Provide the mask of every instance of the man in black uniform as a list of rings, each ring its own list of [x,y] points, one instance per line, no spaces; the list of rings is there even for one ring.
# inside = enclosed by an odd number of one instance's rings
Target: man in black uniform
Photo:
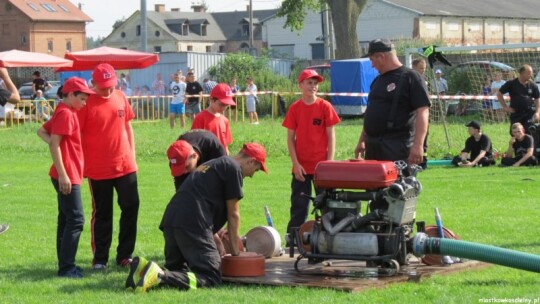
[[[41,90],[44,94],[47,89],[52,88],[52,86],[47,82],[43,79],[42,79],[39,71],[36,71],[32,74],[34,78],[32,82],[33,95],[33,99],[35,98],[38,90]]]
[[[506,153],[506,156],[502,158],[500,166],[504,167],[507,166],[533,166],[538,164],[538,159],[534,155],[534,138],[530,135],[526,134],[522,124],[518,123],[514,123],[511,127],[512,136],[509,142],[509,146]]]
[[[512,80],[508,81],[501,87],[497,93],[497,97],[504,111],[510,113],[510,120],[512,125],[518,122],[522,124],[525,129],[525,132],[529,133],[529,129],[534,123],[539,121],[540,117],[539,113],[540,109],[540,95],[538,87],[532,79],[533,75],[533,71],[530,65],[525,64],[519,68],[519,76]],[[508,106],[502,95],[508,93],[510,97],[510,106]]]
[[[465,147],[461,152],[461,154],[457,156],[452,160],[452,164],[456,166],[463,167],[485,166],[494,165],[495,163],[492,152],[492,144],[489,137],[481,132],[481,127],[479,122],[475,121],[472,121],[465,125],[468,129],[470,136],[465,143]]]
[[[217,137],[210,131],[199,129],[194,129],[180,135],[177,141],[170,145],[167,151],[171,173],[174,179],[175,188],[177,192],[181,185],[190,173],[195,170],[196,167],[212,159],[226,155],[225,150]]]
[[[194,72],[188,72],[186,80],[186,95],[195,95],[195,96],[187,98],[186,109],[186,113],[189,118],[193,120],[195,116],[201,112],[201,105],[203,92],[203,88],[200,83],[195,80]]]
[[[136,292],[145,292],[148,288],[161,284],[184,290],[215,286],[221,284],[220,261],[225,252],[219,249],[214,240],[214,234],[227,223],[227,227],[232,255],[239,255],[238,243],[240,218],[239,209],[239,201],[243,196],[242,186],[244,177],[252,177],[256,171],[261,170],[267,173],[267,169],[265,164],[266,154],[264,147],[256,143],[249,143],[244,145],[238,154],[233,157],[225,156],[211,160],[203,164],[190,174],[171,200],[165,211],[160,227],[163,231],[165,242],[165,269],[161,269],[155,262],[147,261],[141,257],[135,257],[131,265],[131,270],[126,283],[126,287],[134,288]]]
[[[368,104],[364,117],[364,125],[355,152],[355,157],[373,160],[388,160],[392,161],[401,160],[407,161],[409,165],[422,163],[423,157],[423,146],[428,126],[430,101],[424,81],[419,73],[403,66],[398,59],[393,45],[388,39],[377,39],[369,42],[368,55],[374,68],[381,73],[372,83],[368,99]]]

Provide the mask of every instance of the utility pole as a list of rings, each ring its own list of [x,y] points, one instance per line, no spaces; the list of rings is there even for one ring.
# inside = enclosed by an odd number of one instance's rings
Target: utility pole
[[[140,32],[141,42],[141,51],[146,53],[147,49],[147,13],[146,8],[147,10],[146,0],[141,0],[141,9],[140,7],[141,15],[140,13],[141,18],[140,22],[140,26],[141,34]]]
[[[332,59],[332,57],[330,45],[331,38],[329,29],[330,29],[329,11],[327,2],[322,5],[321,17],[322,25],[322,30],[324,45],[324,59]]]

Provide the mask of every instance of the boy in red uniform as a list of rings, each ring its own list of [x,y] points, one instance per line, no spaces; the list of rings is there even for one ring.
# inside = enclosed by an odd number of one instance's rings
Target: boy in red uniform
[[[326,160],[333,160],[335,149],[335,133],[334,126],[339,123],[340,119],[331,104],[327,101],[317,97],[318,84],[325,79],[313,70],[305,69],[298,77],[299,87],[302,92],[302,98],[291,105],[282,124],[287,130],[287,144],[293,167],[292,172],[293,176],[291,184],[292,191],[291,196],[290,220],[287,227],[287,231],[290,237],[291,228],[298,227],[306,220],[308,214],[309,200],[301,194],[311,195],[314,170],[317,163]],[[289,246],[290,240],[286,240]],[[315,189],[318,194],[320,191]]]
[[[232,135],[228,119],[223,114],[228,105],[233,105],[232,106],[236,105],[233,99],[234,94],[233,94],[231,89],[226,83],[220,83],[212,89],[210,96],[210,105],[206,110],[198,114],[195,118],[192,125],[192,129],[205,129],[215,134],[225,149],[228,156],[229,154],[228,145],[232,143]]]
[[[58,203],[57,247],[58,269],[58,276],[72,278],[82,278],[81,269],[75,265],[75,261],[79,240],[84,224],[84,215],[80,189],[83,171],[83,155],[78,118],[75,112],[83,107],[88,96],[95,93],[86,85],[84,79],[73,77],[66,81],[62,89],[63,100],[58,104],[53,117],[38,130],[38,136],[44,140],[49,146],[53,162],[49,172],[54,187],[57,193]]]
[[[123,92],[116,90],[117,80],[114,68],[108,64],[104,63],[97,65],[92,74],[92,81],[96,94],[89,97],[85,108],[78,112],[85,163],[84,176],[88,178],[92,200],[91,239],[91,244],[93,252],[93,269],[98,270],[104,270],[107,266],[112,239],[113,223],[113,191],[117,192],[118,202],[121,212],[116,260],[116,264],[125,267],[129,266],[135,245],[136,238],[139,203],[137,180],[137,165],[135,159],[134,137],[130,121],[135,117],[131,107]]]

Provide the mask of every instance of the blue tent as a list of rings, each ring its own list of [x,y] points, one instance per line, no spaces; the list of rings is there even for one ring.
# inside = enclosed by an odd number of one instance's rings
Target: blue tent
[[[367,58],[361,58],[361,59],[339,60],[332,61],[330,66],[331,86],[332,93],[369,93],[371,83],[379,73],[371,65],[371,61]],[[362,115],[367,105],[367,97],[349,96],[332,96],[332,103],[339,115]]]

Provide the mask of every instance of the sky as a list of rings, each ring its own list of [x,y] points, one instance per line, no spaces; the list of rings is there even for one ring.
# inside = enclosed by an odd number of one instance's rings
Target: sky
[[[134,12],[140,9],[140,0],[69,0],[75,5],[82,4],[82,8],[83,12],[95,21],[88,23],[86,29],[88,37],[106,37],[111,33],[113,24],[118,20],[130,17]],[[242,10],[246,10],[246,6],[249,4],[249,0],[206,0],[209,12],[216,12]],[[165,4],[166,11],[170,11],[171,8],[180,8],[181,11],[192,11],[191,6],[193,2],[201,2],[192,0],[146,0],[147,8],[148,11],[154,11],[154,4]],[[254,10],[270,9],[274,9],[279,7],[281,0],[252,0]]]

